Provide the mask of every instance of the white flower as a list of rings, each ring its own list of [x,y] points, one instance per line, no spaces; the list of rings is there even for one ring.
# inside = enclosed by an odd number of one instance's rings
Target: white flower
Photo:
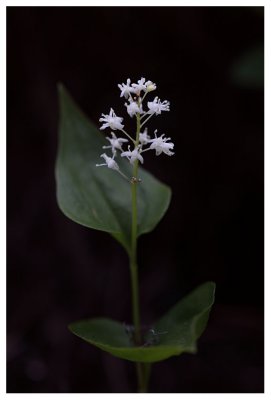
[[[134,94],[135,93],[139,94],[142,90],[145,92],[149,92],[155,90],[156,90],[156,84],[151,81],[144,82],[147,80],[145,78],[141,78],[138,82],[137,84],[133,83],[132,86],[134,90]]]
[[[133,184],[141,181],[136,177],[130,177],[125,175],[121,170],[116,159],[118,150],[122,158],[127,158],[131,165],[135,165],[144,163],[144,152],[154,150],[157,156],[163,153],[169,156],[173,155],[174,143],[163,134],[157,138],[157,130],[155,130],[153,139],[148,133],[148,130],[145,125],[153,115],[158,115],[165,111],[170,111],[170,103],[166,100],[162,101],[156,96],[152,101],[146,102],[148,107],[147,111],[143,111],[143,104],[148,93],[156,90],[156,84],[142,77],[136,83],[132,83],[129,77],[125,83],[117,84],[120,91],[120,96],[126,99],[125,105],[130,118],[136,115],[137,121],[137,134],[135,138],[124,130],[123,118],[117,116],[111,107],[109,114],[102,114],[100,120],[101,124],[100,131],[110,127],[110,135],[106,137],[107,142],[102,149],[108,149],[111,154],[112,151],[111,157],[104,153],[100,156],[105,161],[101,164],[96,164],[96,166],[105,166],[118,172],[124,178],[128,181]],[[116,135],[116,129],[124,133],[120,135]],[[132,144],[130,149],[129,141]],[[122,135],[123,137],[117,137]]]
[[[163,138],[164,134],[157,138],[156,134],[157,130],[155,132],[155,139],[152,139],[148,141],[151,143],[150,148],[156,150],[156,154],[157,156],[164,152],[165,154],[170,156],[174,154],[171,150],[174,148],[174,143],[170,142],[171,143],[166,143],[172,138]]]
[[[140,153],[140,149],[137,147],[135,147],[133,151],[130,151],[130,147],[129,145],[128,149],[129,150],[122,153],[121,152],[121,157],[127,157],[131,164],[133,164],[137,158],[142,164],[144,161],[142,155]]]
[[[108,137],[105,138],[110,142],[110,146],[103,146],[104,150],[105,149],[111,148],[112,149],[112,153],[115,154],[116,152],[116,150],[118,150],[122,151],[122,144],[126,142],[128,142],[128,140],[124,138],[117,138],[117,136],[112,132],[111,131],[112,138]]]
[[[117,163],[115,162],[114,157],[112,158],[108,156],[104,153],[100,156],[100,157],[104,159],[105,161],[105,163],[101,164],[96,164],[96,167],[102,166],[106,166],[111,169],[113,169],[119,171],[119,167]]]
[[[144,132],[139,134],[139,140],[141,144],[141,145],[145,145],[149,143],[150,137],[147,133],[148,129],[146,127],[144,131]]]
[[[130,94],[135,92],[134,88],[130,86],[131,82],[131,79],[128,78],[127,81],[127,83],[118,84],[119,89],[121,90],[121,94],[120,97],[123,97],[128,98]]]
[[[125,103],[126,108],[127,106],[127,111],[130,116],[131,117],[132,117],[137,113],[141,114],[143,113],[142,104],[138,105],[137,102],[133,101],[130,100],[130,104]]]
[[[132,86],[134,88],[134,92],[138,94],[139,94],[141,90],[146,90],[146,87],[145,78],[141,78],[142,79],[138,80],[138,83],[137,84],[133,83]]]
[[[109,127],[113,130],[120,130],[125,126],[121,124],[123,118],[119,117],[117,117],[113,109],[111,107],[109,115],[102,114],[103,118],[100,118],[99,121],[105,123],[101,126],[100,130],[102,130],[108,127]]]
[[[144,90],[148,92],[156,90],[156,84],[151,81],[147,81],[145,85],[146,86],[146,90]]]
[[[149,102],[147,103],[149,110],[147,113],[148,114],[157,114],[155,115],[161,114],[161,111],[169,111],[169,107],[170,103],[166,100],[161,103],[161,101],[158,97],[154,97],[156,98],[151,102]]]

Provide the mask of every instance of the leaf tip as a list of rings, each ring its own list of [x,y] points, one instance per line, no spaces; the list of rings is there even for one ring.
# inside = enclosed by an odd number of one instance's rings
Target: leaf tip
[[[67,90],[62,82],[58,82],[57,85],[57,90],[59,98],[62,99],[66,96],[67,98],[68,94]]]
[[[196,354],[198,351],[198,349],[196,343],[195,344],[191,346],[188,350],[188,352],[192,354]]]
[[[62,82],[57,82],[57,87],[58,93],[62,93],[64,90],[64,86]]]
[[[216,283],[213,281],[208,281],[207,284],[209,284],[213,291],[213,297],[215,295],[216,287]]]

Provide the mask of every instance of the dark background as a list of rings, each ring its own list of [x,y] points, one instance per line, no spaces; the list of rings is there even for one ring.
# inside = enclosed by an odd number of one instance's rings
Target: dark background
[[[8,283],[7,309],[8,315],[7,392],[135,392],[134,365],[114,358],[79,340],[67,330],[67,323],[86,317],[106,316],[130,323],[130,290],[126,254],[109,235],[79,226],[63,216],[56,204],[54,169],[57,147],[58,102],[56,84],[61,81],[90,118],[98,123],[98,118],[112,106],[117,110],[124,110],[117,85],[129,77],[134,81],[143,76],[158,83],[157,96],[171,101],[171,113],[165,113],[150,124],[151,129],[157,128],[175,141],[175,157],[146,157],[146,167],[173,189],[173,197],[169,211],[154,232],[141,238],[139,251],[142,313],[143,322],[150,323],[193,288],[206,280],[214,280],[217,284],[216,303],[207,329],[200,340],[198,354],[172,358],[154,366],[150,386],[151,392],[263,392],[263,131],[263,8],[236,7],[174,8],[47,8],[7,7],[7,26],[8,226]]]

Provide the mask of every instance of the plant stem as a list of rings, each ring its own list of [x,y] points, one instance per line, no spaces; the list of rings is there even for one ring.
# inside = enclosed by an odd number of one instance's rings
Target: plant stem
[[[134,326],[135,330],[135,341],[138,346],[141,342],[140,314],[139,307],[139,301],[138,278],[137,255],[137,182],[131,183],[132,199],[132,215],[131,238],[131,244],[130,267],[131,275],[132,297],[133,321]],[[133,178],[137,178],[137,173],[138,165],[136,166],[137,162],[135,162],[133,174]]]
[[[138,233],[137,228],[138,224],[137,205],[137,198],[138,160],[134,161],[133,174],[133,178],[135,178],[131,183],[132,207],[131,235],[131,242],[130,265],[131,282],[132,294],[132,303],[133,323],[135,331],[134,337],[136,346],[142,345],[141,328],[140,317],[139,296],[138,277],[137,254],[137,235]],[[147,388],[146,370],[145,365],[141,363],[137,363],[136,365],[138,385],[138,392],[146,392]],[[140,124],[140,116],[141,115],[137,114],[137,125],[135,146],[137,146],[139,142]]]

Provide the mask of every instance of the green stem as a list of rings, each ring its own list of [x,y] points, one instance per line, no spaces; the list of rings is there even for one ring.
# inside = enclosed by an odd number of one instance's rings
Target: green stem
[[[140,314],[139,307],[139,301],[138,278],[137,255],[137,183],[131,183],[132,199],[132,216],[131,239],[131,244],[130,267],[131,275],[132,297],[133,321],[134,326],[135,330],[135,341],[138,346],[141,342]],[[136,163],[135,161],[133,177],[137,178],[137,172]]]
[[[131,242],[130,265],[131,280],[132,294],[132,303],[133,323],[135,331],[135,344],[138,346],[142,345],[141,327],[140,318],[139,295],[138,275],[137,256],[137,237],[138,231],[137,204],[138,164],[138,160],[134,161],[133,174],[133,178],[136,178],[131,181],[132,209],[131,234]],[[138,392],[147,392],[147,386],[146,369],[144,363],[136,363],[137,376],[138,382]],[[137,126],[135,146],[139,145],[140,121],[140,116],[141,115],[137,114]]]

